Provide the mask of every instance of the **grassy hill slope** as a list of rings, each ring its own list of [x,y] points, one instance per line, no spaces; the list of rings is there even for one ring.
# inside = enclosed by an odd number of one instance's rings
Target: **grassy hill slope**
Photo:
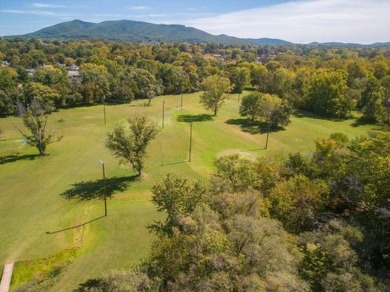
[[[27,146],[13,124],[21,125],[21,121],[15,117],[1,119],[2,139],[0,143],[0,227],[0,265],[8,262],[43,259],[68,249],[76,250],[76,257],[61,272],[52,291],[70,291],[88,279],[98,277],[112,269],[125,269],[148,254],[153,235],[148,232],[146,225],[161,217],[150,201],[150,187],[170,172],[192,179],[206,179],[213,170],[212,162],[217,155],[239,152],[251,157],[300,151],[308,153],[315,147],[313,142],[316,137],[327,137],[334,132],[342,132],[351,137],[363,135],[374,128],[370,125],[356,126],[354,120],[338,121],[325,120],[303,115],[292,116],[292,124],[282,131],[271,133],[268,150],[264,149],[266,135],[248,126],[238,114],[238,95],[232,95],[217,117],[213,117],[199,105],[199,93],[184,95],[184,110],[178,108],[181,96],[162,96],[154,99],[150,107],[144,107],[144,101],[137,101],[131,104],[106,106],[107,126],[103,123],[103,106],[85,107],[61,110],[52,114],[49,119],[48,129],[64,139],[48,146],[46,157],[36,157],[36,150]],[[118,124],[124,124],[127,117],[135,113],[144,113],[161,125],[162,100],[165,100],[166,116],[164,128],[150,146],[145,175],[141,181],[132,180],[133,171],[117,162],[104,147],[104,140],[108,131]],[[96,186],[103,176],[99,160],[105,161],[107,179],[119,183],[127,182],[125,189],[119,189],[108,202],[108,217],[101,217],[104,213],[103,201],[95,199],[80,199],[82,195],[74,185],[82,185],[86,190],[83,195],[96,192]],[[192,161],[188,163],[189,122],[193,122],[193,142]],[[27,268],[23,263],[16,266],[14,275],[21,275]],[[73,194],[73,199],[65,198],[64,191]]]

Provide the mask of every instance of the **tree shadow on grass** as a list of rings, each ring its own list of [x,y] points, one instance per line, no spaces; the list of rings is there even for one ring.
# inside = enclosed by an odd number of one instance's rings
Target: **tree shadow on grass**
[[[367,120],[362,117],[355,119],[351,125],[352,127],[356,127],[368,125],[376,126],[375,123],[372,122]]]
[[[101,216],[99,217],[98,217],[94,219],[88,221],[81,224],[80,224],[66,228],[63,228],[63,229],[50,232],[51,231],[47,231],[46,234],[54,234],[62,232],[73,229],[77,228],[82,227],[88,224],[103,218],[106,216]]]
[[[238,119],[230,119],[226,121],[227,124],[232,125],[238,125],[240,126],[242,131],[253,135],[256,134],[263,134],[269,132],[277,132],[286,130],[282,127],[269,127],[267,123],[256,121],[252,121],[249,119],[240,118]]]
[[[101,179],[93,181],[83,181],[78,183],[74,183],[71,188],[60,194],[62,196],[68,199],[88,200],[97,199],[103,199],[105,194],[107,198],[111,198],[114,193],[124,191],[128,188],[131,183],[137,180],[140,176],[134,175],[135,176],[124,177],[120,177],[106,178],[105,180]]]
[[[74,292],[78,292],[93,291],[102,291],[98,289],[101,288],[102,288],[103,283],[102,279],[89,279],[85,282],[78,285],[80,286],[78,288],[74,290]]]
[[[184,164],[188,162],[188,160],[186,161],[179,161],[175,162],[161,163],[161,166],[167,166],[171,165]]]
[[[227,124],[232,125],[238,125],[240,126],[242,131],[248,133],[252,134],[252,135],[260,133],[260,123],[257,121],[252,121],[249,119],[244,118],[240,118],[238,119],[230,119],[226,121]]]
[[[1,157],[0,158],[0,165],[8,163],[10,163],[22,160],[33,160],[41,155],[35,154],[17,155],[15,155],[11,154],[13,155],[9,155]]]
[[[213,121],[213,116],[209,114],[199,114],[197,115],[180,115],[177,117],[177,121],[189,123],[194,122]]]
[[[267,123],[260,123],[259,126],[260,134],[264,134],[270,132],[270,133],[274,133],[284,131],[286,131],[287,130],[283,127],[282,126],[270,127],[269,126]]]
[[[293,114],[293,116],[297,117],[298,118],[309,118],[314,119],[331,121],[336,122],[341,122],[346,120],[349,118],[338,118],[327,116],[320,115],[302,110],[295,110]]]

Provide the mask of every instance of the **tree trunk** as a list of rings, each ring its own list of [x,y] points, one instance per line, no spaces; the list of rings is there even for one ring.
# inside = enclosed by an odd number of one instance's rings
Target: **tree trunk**
[[[45,145],[44,145],[41,143],[40,142],[37,146],[38,150],[39,150],[39,154],[40,156],[44,156],[45,154]]]

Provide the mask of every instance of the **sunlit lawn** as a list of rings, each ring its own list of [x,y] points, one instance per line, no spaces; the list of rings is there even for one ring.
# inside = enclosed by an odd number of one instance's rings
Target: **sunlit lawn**
[[[22,127],[20,119],[13,117],[0,119],[1,138],[0,148],[0,263],[46,258],[68,248],[76,248],[78,257],[60,274],[57,288],[72,290],[80,283],[90,278],[98,277],[108,270],[126,268],[141,258],[147,256],[153,236],[145,227],[162,216],[150,201],[150,187],[167,173],[172,172],[193,179],[207,179],[212,170],[212,162],[217,155],[238,152],[254,157],[271,153],[306,152],[313,150],[315,137],[327,137],[334,132],[342,132],[351,137],[363,135],[375,127],[369,125],[353,126],[354,120],[331,121],[301,115],[292,117],[292,123],[283,130],[270,133],[269,148],[264,150],[266,133],[260,133],[256,127],[250,127],[238,114],[238,95],[232,95],[216,118],[200,106],[198,94],[184,95],[184,108],[180,110],[180,96],[164,96],[153,99],[151,107],[144,107],[144,101],[137,101],[131,104],[106,106],[107,122],[105,127],[103,117],[103,106],[84,107],[61,110],[52,114],[49,119],[48,129],[57,137],[64,136],[61,140],[49,145],[46,157],[37,157],[35,149],[24,144],[21,136],[13,124]],[[165,116],[164,127],[149,148],[149,156],[142,180],[125,180],[135,174],[126,165],[119,165],[104,146],[105,135],[116,125],[125,123],[126,117],[138,113],[147,115],[162,126],[162,103],[165,99]],[[62,194],[76,192],[75,183],[92,189],[102,178],[102,170],[99,160],[104,160],[107,179],[114,183],[119,181],[123,184],[108,202],[108,217],[99,218],[104,214],[103,201],[95,199],[83,200],[76,194],[72,200]],[[193,139],[191,162],[188,162],[190,126],[193,122]]]

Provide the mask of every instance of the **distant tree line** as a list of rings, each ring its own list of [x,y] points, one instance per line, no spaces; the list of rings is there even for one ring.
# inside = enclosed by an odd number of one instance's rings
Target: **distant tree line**
[[[294,109],[302,109],[318,115],[340,119],[349,117],[353,110],[362,111],[364,120],[382,124],[390,124],[390,47],[333,47],[312,45],[260,46],[226,46],[215,44],[193,44],[181,43],[139,44],[93,40],[73,41],[42,41],[38,39],[8,39],[0,38],[0,115],[15,115],[18,101],[27,106],[33,99],[38,99],[55,108],[89,105],[105,102],[130,102],[135,99],[148,99],[149,103],[155,95],[188,93],[202,90],[209,77],[214,75],[229,79],[231,85],[230,92],[241,94],[245,88],[250,88],[280,98],[284,104]],[[67,74],[71,66],[78,66],[77,75]]]

